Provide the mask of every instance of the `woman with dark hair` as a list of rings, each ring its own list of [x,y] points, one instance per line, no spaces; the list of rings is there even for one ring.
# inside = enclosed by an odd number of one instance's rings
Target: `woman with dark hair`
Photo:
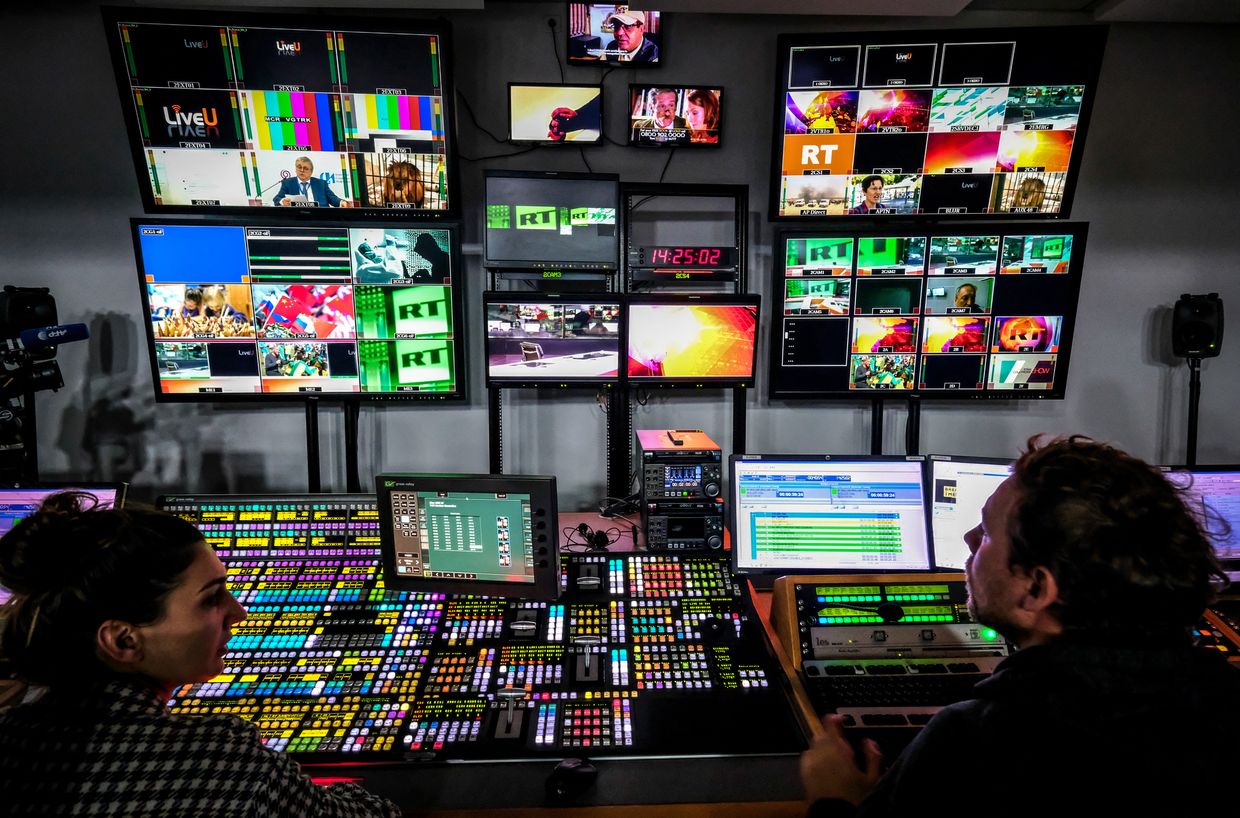
[[[383,180],[383,203],[391,203],[410,204],[422,207],[424,202],[425,188],[419,171],[411,161],[392,161],[388,166],[387,172]]]
[[[719,142],[720,101],[714,91],[706,89],[695,89],[688,94],[686,110],[686,119],[691,129],[690,142],[711,144]]]
[[[233,627],[245,618],[245,611],[226,587],[225,569],[193,524],[155,510],[97,508],[93,494],[66,492],[52,497],[0,539],[0,584],[15,594],[1,610],[0,655],[22,680],[48,688],[41,697],[0,715],[0,796],[9,815],[332,816],[342,818],[400,815],[397,807],[352,785],[316,786],[290,758],[263,747],[257,728],[233,716],[194,717],[172,716],[164,705],[177,687],[219,676]]]

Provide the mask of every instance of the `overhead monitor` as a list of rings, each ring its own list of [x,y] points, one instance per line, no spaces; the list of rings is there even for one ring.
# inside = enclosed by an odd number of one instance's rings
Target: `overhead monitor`
[[[105,26],[146,212],[233,215],[257,208],[314,218],[359,220],[403,215],[420,219],[452,217],[459,213],[449,30],[445,22],[323,16],[303,13],[253,14],[232,10],[202,11],[129,8],[105,10]]]
[[[485,175],[484,244],[484,266],[504,270],[522,269],[548,272],[577,271],[607,272],[618,269],[619,224],[619,177],[615,175],[535,172],[487,171]]]
[[[119,508],[124,505],[127,483],[102,483],[91,481],[83,481],[79,483],[20,483],[0,484],[0,536],[6,534],[23,519],[36,512],[46,499],[54,494],[66,491],[82,491],[93,495],[97,500],[96,508]],[[10,592],[0,586],[0,606],[11,598]]]
[[[602,85],[525,84],[509,83],[509,129],[510,141],[518,143],[588,145],[599,144],[603,141],[602,120]]]
[[[651,147],[717,147],[721,146],[723,88],[715,86],[653,85],[630,85],[628,145]]]
[[[723,386],[744,387],[753,386],[760,298],[755,294],[712,295],[676,294],[672,295],[635,295],[628,298],[627,331],[627,374],[630,384],[648,386]]]
[[[747,200],[747,186],[726,185],[626,184],[623,188],[624,256],[630,291],[650,284],[691,287],[703,282],[736,281],[745,269]]]
[[[346,226],[340,223],[309,226],[253,222],[137,220],[132,221],[148,344],[157,399],[170,401],[303,399],[313,397],[443,400],[464,397],[466,384],[461,337],[461,294],[456,228],[445,224]]]
[[[387,586],[397,590],[488,595],[543,600],[556,598],[560,585],[555,477],[424,474],[381,474],[376,477],[379,513],[379,533]]]
[[[773,398],[909,396],[944,398],[1039,399],[1064,397],[1085,247],[1086,224],[1070,223],[975,223],[966,227],[875,227],[862,230],[785,233],[777,239],[778,257],[773,270],[773,291],[782,294],[782,309],[772,322],[769,391]]]
[[[931,566],[926,527],[922,457],[743,454],[731,456],[730,513],[734,564],[738,573],[775,575],[843,571],[870,573],[891,570],[929,570]]]
[[[603,386],[615,384],[621,379],[620,371],[623,315],[621,303],[615,294],[538,294],[505,291],[484,293],[486,336],[487,385],[540,387]]]
[[[629,68],[657,67],[662,63],[664,43],[661,11],[632,9],[626,4],[568,3],[567,62],[572,65],[594,65],[607,64]]]
[[[1011,472],[1012,459],[981,458],[952,455],[929,455],[929,479],[930,521],[935,567],[942,569],[963,570],[970,551],[964,540],[964,535],[980,523],[982,506]]]
[[[966,30],[848,32],[782,35],[779,39],[775,95],[775,133],[772,159],[771,218],[792,221],[854,221],[916,216],[940,220],[991,214],[1006,218],[1030,217],[1067,218],[1070,212],[1106,37],[1106,27],[1079,27]]]
[[[1214,536],[1216,554],[1234,581],[1240,580],[1240,465],[1216,465],[1212,466],[1174,467],[1169,470],[1169,477],[1176,485],[1187,488],[1187,497],[1192,503],[1192,509]]]

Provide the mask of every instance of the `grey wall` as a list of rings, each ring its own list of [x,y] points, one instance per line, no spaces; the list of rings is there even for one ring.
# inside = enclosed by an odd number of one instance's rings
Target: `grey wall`
[[[2,283],[51,286],[63,320],[90,323],[93,341],[61,349],[66,389],[39,395],[39,459],[45,476],[131,479],[140,495],[165,491],[298,491],[306,486],[302,410],[278,406],[248,408],[154,404],[127,218],[141,214],[141,203],[97,7],[79,2],[57,11],[7,13],[8,75],[4,85]],[[1092,224],[1066,400],[1041,402],[930,404],[922,414],[922,450],[1008,456],[1031,434],[1079,432],[1105,438],[1155,462],[1183,460],[1187,369],[1166,358],[1167,308],[1181,292],[1217,291],[1232,305],[1240,304],[1236,256],[1240,170],[1232,143],[1240,125],[1233,98],[1240,75],[1240,37],[1235,26],[1124,25],[1112,27],[1073,215]],[[769,302],[772,227],[766,220],[776,33],[846,28],[1023,25],[1084,21],[1075,17],[989,13],[942,20],[677,15],[668,19],[668,56],[659,80],[719,83],[726,87],[724,148],[675,154],[666,181],[750,184],[751,284]],[[480,364],[480,202],[482,168],[585,170],[579,152],[542,148],[515,158],[462,163],[471,399],[467,405],[366,407],[362,411],[360,461],[364,474],[387,469],[483,471],[487,468],[487,411]],[[563,4],[496,5],[485,12],[454,13],[457,83],[486,127],[504,135],[508,80],[559,81],[546,18],[560,18],[556,39],[562,51]],[[603,493],[603,413],[590,397],[509,392],[505,399],[505,448],[508,471],[558,474],[564,508],[583,506]],[[868,449],[868,408],[857,404],[790,404],[766,401],[764,378],[749,396],[749,450],[860,452]],[[1200,462],[1240,462],[1238,355],[1234,331],[1221,358],[1204,364]],[[730,396],[708,393],[695,397],[656,397],[635,412],[636,428],[701,427],[729,448]],[[591,168],[633,181],[657,180],[666,154],[609,146],[586,150]],[[324,487],[343,490],[343,428],[337,411],[323,412]],[[608,131],[622,142],[622,96],[636,72],[618,69],[606,80]],[[512,151],[477,131],[462,110],[458,119],[461,150],[472,157]],[[888,410],[887,450],[902,447],[903,410]],[[567,81],[596,82],[600,70],[565,67]]]

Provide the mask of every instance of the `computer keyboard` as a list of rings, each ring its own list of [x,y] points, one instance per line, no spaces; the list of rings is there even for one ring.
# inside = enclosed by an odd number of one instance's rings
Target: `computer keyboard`
[[[844,707],[900,707],[945,706],[971,697],[973,685],[988,677],[986,673],[946,673],[941,675],[935,674],[898,675],[828,676],[807,679],[807,688],[817,710],[834,710]]]

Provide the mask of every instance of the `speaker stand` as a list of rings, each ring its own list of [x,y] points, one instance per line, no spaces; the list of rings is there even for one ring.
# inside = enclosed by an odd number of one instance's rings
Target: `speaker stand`
[[[1190,373],[1189,398],[1189,407],[1187,427],[1186,465],[1191,468],[1197,466],[1197,441],[1199,408],[1201,388],[1201,377],[1200,373],[1202,359],[1198,357],[1187,357]]]

